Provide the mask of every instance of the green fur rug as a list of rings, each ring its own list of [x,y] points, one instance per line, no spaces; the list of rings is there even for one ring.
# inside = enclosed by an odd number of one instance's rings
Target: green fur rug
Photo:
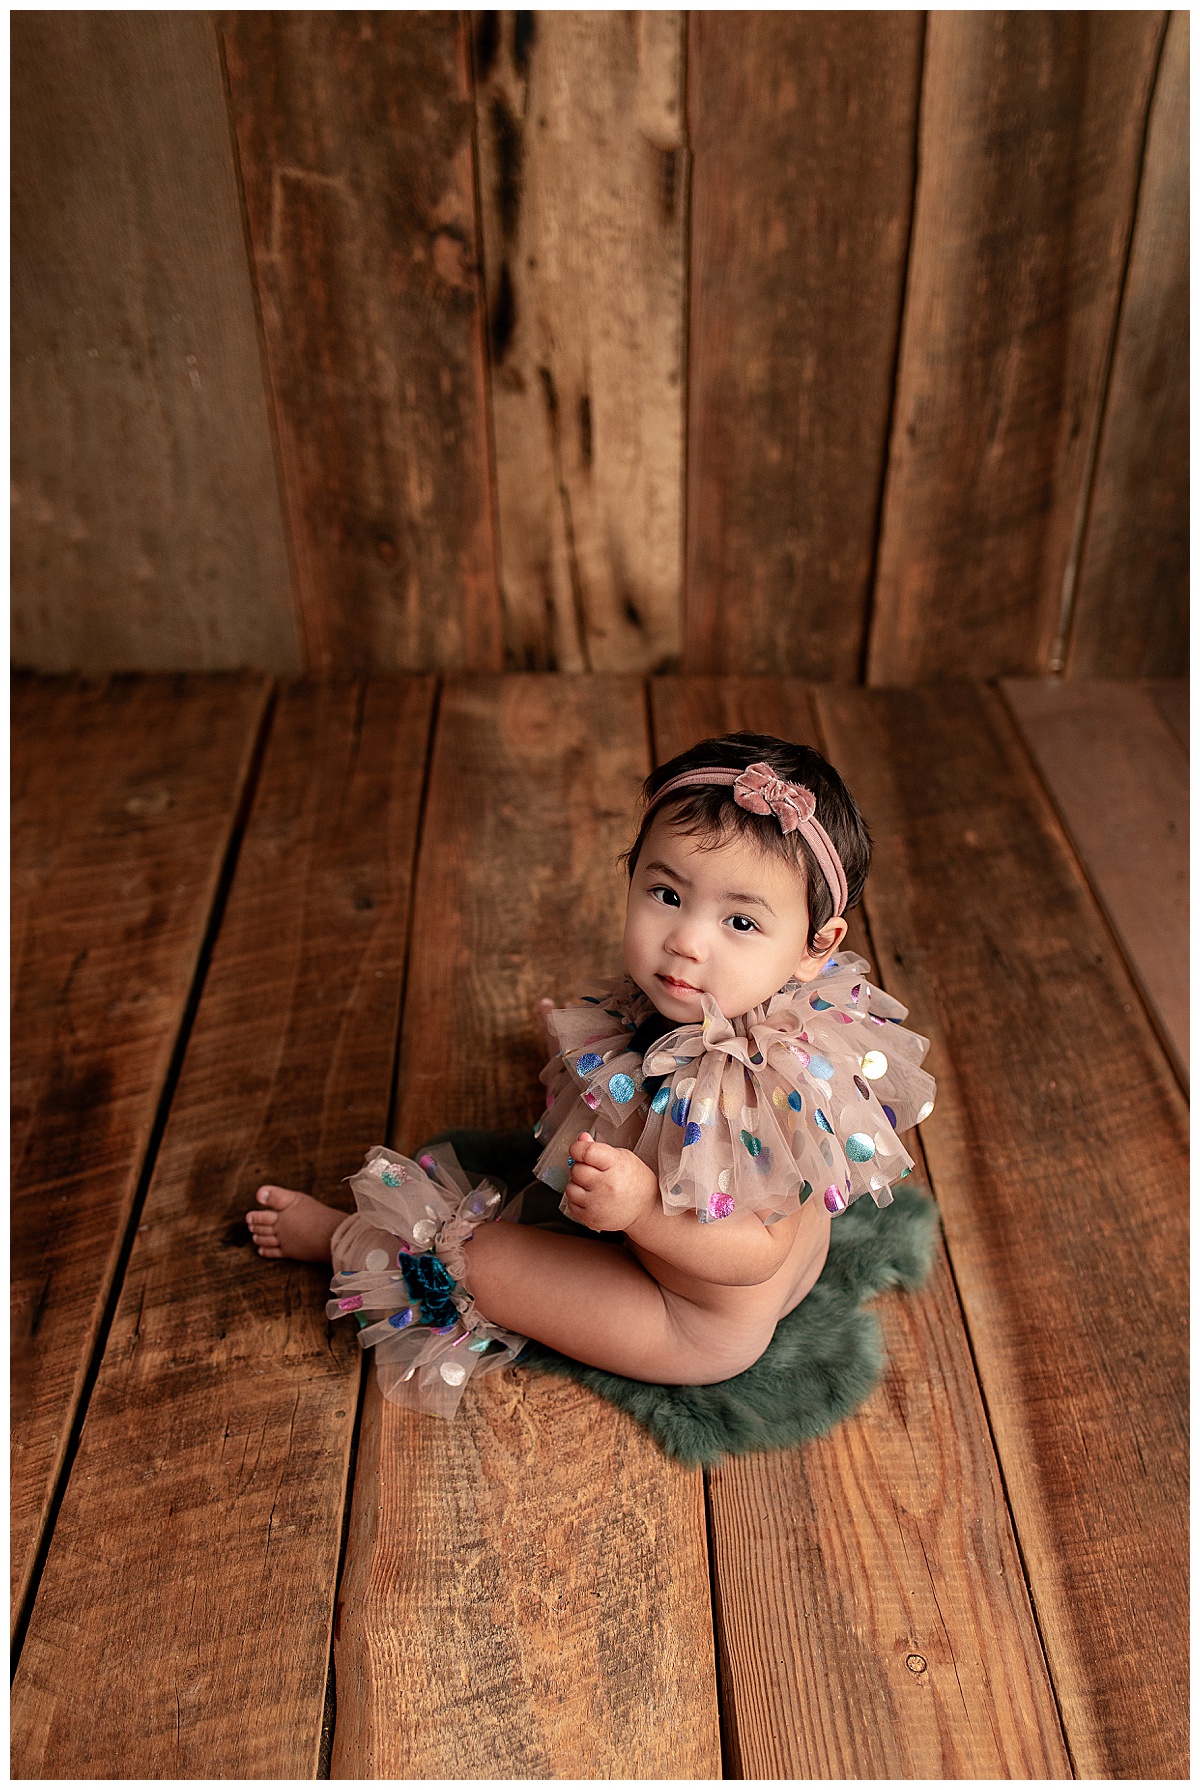
[[[516,1365],[574,1378],[622,1409],[647,1428],[667,1454],[689,1464],[714,1465],[726,1456],[794,1446],[823,1434],[854,1411],[872,1391],[883,1373],[884,1355],[879,1322],[863,1303],[890,1289],[914,1290],[923,1283],[930,1265],[937,1227],[936,1207],[926,1193],[900,1185],[890,1206],[880,1209],[865,1197],[833,1221],[828,1260],[817,1283],[798,1307],[781,1320],[765,1353],[751,1368],[729,1380],[705,1386],[658,1385],[632,1380],[578,1363],[541,1344],[529,1342]],[[468,1172],[497,1175],[515,1192],[526,1186],[537,1150],[527,1132],[449,1131],[433,1141],[450,1141]],[[568,1232],[581,1229],[561,1217],[551,1189],[527,1197],[522,1222],[547,1222]]]

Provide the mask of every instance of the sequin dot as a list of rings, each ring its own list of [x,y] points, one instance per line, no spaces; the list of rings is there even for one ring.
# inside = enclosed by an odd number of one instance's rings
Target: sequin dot
[[[749,1055],[749,1061],[756,1066],[761,1066],[764,1061],[764,1057],[760,1051],[754,1050]]]
[[[600,1096],[592,1090],[588,1090],[583,1096],[584,1104],[592,1111],[597,1110],[600,1104]]]
[[[819,1138],[819,1145],[820,1153],[827,1167],[832,1169],[834,1165],[834,1160],[832,1147],[829,1141],[826,1137]]]
[[[902,1180],[912,1173],[912,1167],[910,1166],[904,1169],[898,1179]]]
[[[676,1096],[685,1100],[689,1100],[694,1091],[696,1085],[695,1078],[689,1078],[675,1082],[674,1089]]]
[[[364,1265],[369,1272],[382,1272],[390,1266],[390,1257],[388,1252],[382,1249],[372,1249],[366,1256]]]
[[[853,1162],[867,1162],[875,1156],[875,1140],[867,1133],[853,1133],[848,1137],[845,1147],[846,1156]]]
[[[388,1319],[389,1326],[395,1329],[402,1329],[413,1323],[413,1313],[410,1307],[391,1315]]]
[[[386,1186],[393,1188],[399,1187],[402,1183],[403,1177],[401,1171],[389,1164],[381,1170],[381,1179]]]
[[[422,1219],[415,1222],[411,1227],[414,1244],[420,1249],[426,1249],[432,1244],[438,1228],[436,1221],[429,1219]]]
[[[551,1167],[546,1170],[541,1178],[555,1191],[562,1193],[567,1186],[569,1175],[566,1167]]]
[[[857,1004],[861,995],[862,989],[862,984],[855,984],[850,991],[850,999],[852,1003]]]
[[[884,1104],[882,1109],[890,1124],[894,1130],[897,1126],[897,1118],[894,1110],[889,1104]]]
[[[772,1101],[774,1105],[780,1108],[786,1107],[788,1103],[788,1097],[785,1091],[781,1088],[776,1087],[772,1093]]]
[[[877,1080],[886,1074],[888,1069],[888,1061],[884,1053],[877,1051],[869,1051],[863,1058],[861,1064],[862,1073],[869,1080]]]
[[[810,999],[810,1004],[815,1011],[825,1011],[830,1009],[833,1004],[814,994]]]
[[[676,1099],[670,1108],[670,1115],[674,1123],[681,1127],[686,1126],[689,1102],[684,1099]]]
[[[935,1103],[931,1100],[924,1103],[917,1114],[916,1123],[923,1122],[932,1113]]]
[[[840,1011],[835,1014],[836,1021],[846,1025],[854,1023],[855,1016]]]
[[[709,1199],[708,1212],[712,1218],[720,1219],[731,1215],[734,1210],[734,1201],[731,1195],[724,1193],[716,1193]]]
[[[658,1089],[651,1102],[651,1110],[658,1115],[665,1112],[670,1103],[671,1096],[669,1087],[663,1086]]]
[[[481,1354],[487,1351],[489,1344],[489,1340],[485,1338],[480,1338],[472,1341],[467,1344],[467,1349],[469,1353]]]
[[[608,1088],[613,1100],[620,1104],[626,1103],[632,1099],[636,1091],[635,1084],[630,1075],[619,1073],[609,1079]]]
[[[802,1067],[808,1067],[810,1063],[810,1057],[808,1052],[795,1046],[789,1046],[790,1053],[795,1057]]]
[[[428,1172],[432,1172],[436,1166],[435,1159],[427,1152],[421,1155],[418,1159],[419,1165]]]
[[[741,1142],[752,1157],[758,1156],[762,1147],[761,1141],[758,1137],[747,1130],[743,1129],[740,1134]]]
[[[706,1097],[695,1104],[694,1113],[695,1121],[701,1125],[707,1124],[712,1120],[715,1110],[715,1105],[712,1098]]]
[[[854,1075],[853,1079],[855,1087],[861,1098],[866,1099],[870,1098],[870,1092],[864,1080],[858,1075]]]
[[[822,1080],[828,1080],[832,1079],[834,1072],[833,1064],[823,1056],[813,1054],[810,1058],[808,1066],[810,1073],[815,1077]]]
[[[817,1126],[823,1131],[828,1134],[833,1136],[833,1127],[823,1111],[818,1108],[815,1112],[815,1118]]]
[[[602,1067],[603,1058],[595,1052],[588,1052],[578,1058],[576,1067],[581,1074],[588,1074]]]
[[[459,1361],[445,1361],[440,1366],[439,1371],[442,1378],[447,1384],[454,1386],[462,1385],[467,1376],[467,1368]]]
[[[342,1312],[349,1312],[361,1308],[364,1302],[361,1294],[355,1294],[338,1299],[338,1309]]]
[[[847,1202],[839,1187],[832,1184],[825,1189],[824,1196],[824,1204],[831,1213],[838,1213],[846,1209]]]
[[[717,1183],[718,1189],[722,1192],[728,1191],[732,1172],[728,1169],[724,1169],[717,1175]]]
[[[799,1201],[800,1205],[804,1205],[811,1196],[813,1191],[812,1185],[806,1178],[799,1192]]]
[[[686,1127],[684,1141],[685,1146],[693,1145],[701,1141],[703,1134],[701,1126],[691,1121]]]

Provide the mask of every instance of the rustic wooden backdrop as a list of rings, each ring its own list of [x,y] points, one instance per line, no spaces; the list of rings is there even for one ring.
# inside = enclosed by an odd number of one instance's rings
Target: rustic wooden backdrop
[[[1187,672],[1187,12],[332,13],[22,12],[12,17],[14,642],[17,663],[46,670],[256,667],[275,672],[532,668],[767,673],[880,684],[1026,673],[1166,677]]]

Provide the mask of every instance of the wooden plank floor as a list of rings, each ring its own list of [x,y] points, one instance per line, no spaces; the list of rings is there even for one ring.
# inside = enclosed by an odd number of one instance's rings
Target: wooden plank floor
[[[1058,765],[1078,749],[1047,749],[1017,692],[808,690],[792,680],[523,677],[281,687],[256,756],[267,687],[256,679],[27,680],[14,702],[14,1165],[14,1351],[14,1608],[13,1775],[33,1777],[1186,1777],[1183,1409],[1184,1101],[1160,1036],[1170,1034]],[[384,1404],[369,1374],[356,1452],[359,1358],[352,1333],[325,1323],[318,1271],[256,1259],[236,1221],[262,1177],[315,1186],[328,1195],[389,1126],[401,1148],[444,1123],[515,1124],[532,1117],[539,1059],[532,1003],[616,961],[622,894],[613,862],[650,759],[732,725],[780,731],[821,744],[846,775],[873,825],[877,857],[854,941],[928,1036],[942,1095],[921,1140],[947,1243],[923,1294],[880,1301],[890,1360],[885,1383],[855,1418],[804,1451],[732,1461],[706,1477],[665,1461],[636,1426],[571,1384],[519,1371],[481,1383],[449,1427]],[[1152,692],[1173,752],[1187,713],[1177,691]],[[1091,762],[1107,769],[1125,747],[1093,736]]]
[[[1008,679],[1002,682],[1003,692],[1141,991],[1186,1091],[1189,1073],[1189,796],[1186,733],[1180,738],[1181,719],[1186,722],[1186,682],[1176,681]]]

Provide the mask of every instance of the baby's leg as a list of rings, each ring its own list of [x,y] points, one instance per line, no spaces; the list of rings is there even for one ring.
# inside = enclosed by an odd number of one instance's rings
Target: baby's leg
[[[769,1340],[773,1326],[749,1325],[694,1306],[676,1294],[665,1291],[631,1255],[617,1245],[502,1223],[482,1225],[466,1243],[467,1283],[481,1315],[497,1325],[540,1341],[579,1361],[635,1379],[658,1383],[701,1384],[728,1378],[754,1363]]]

